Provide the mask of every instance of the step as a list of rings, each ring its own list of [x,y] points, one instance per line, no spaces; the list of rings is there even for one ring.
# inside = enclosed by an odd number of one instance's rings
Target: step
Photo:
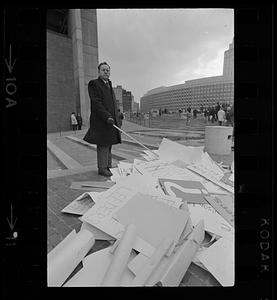
[[[70,169],[82,168],[83,166],[55,145],[49,140],[47,140],[47,147],[50,152],[58,159],[61,164],[65,166],[65,168]]]
[[[129,155],[126,153],[122,153],[116,150],[112,150],[112,157],[117,160],[121,161],[122,160],[129,160],[134,158],[133,156]],[[91,144],[83,140],[73,136],[66,136],[66,138],[82,145],[90,148],[96,151],[97,150],[97,146],[93,144]]]
[[[91,171],[93,171],[97,172],[95,165],[91,165],[89,166],[83,166],[80,168],[73,169],[59,170],[47,170],[47,179],[49,179],[61,177],[66,176],[83,173]]]

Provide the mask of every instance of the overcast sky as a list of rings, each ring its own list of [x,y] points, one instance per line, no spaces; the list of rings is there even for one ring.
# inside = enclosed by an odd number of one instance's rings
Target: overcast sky
[[[106,61],[111,65],[111,79],[113,86],[120,85],[125,89],[131,91],[136,102],[140,102],[140,98],[149,90],[161,86],[168,86],[183,83],[187,80],[212,76],[222,75],[224,52],[229,46],[234,36],[234,9],[97,9],[99,62]]]

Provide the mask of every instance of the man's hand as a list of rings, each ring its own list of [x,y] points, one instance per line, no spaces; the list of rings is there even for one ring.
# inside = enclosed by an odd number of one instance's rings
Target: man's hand
[[[115,123],[113,118],[109,117],[106,122],[110,125],[114,125],[114,123]]]

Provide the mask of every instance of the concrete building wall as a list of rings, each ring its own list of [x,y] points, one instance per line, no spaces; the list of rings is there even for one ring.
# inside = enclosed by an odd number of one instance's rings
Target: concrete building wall
[[[90,101],[88,91],[88,82],[98,77],[98,51],[97,20],[96,9],[68,9],[68,35],[61,34],[48,30],[47,33],[47,124],[47,132],[54,132],[70,130],[70,115],[73,111],[80,112],[83,118],[83,124],[88,126],[90,113]]]
[[[98,47],[97,24],[97,18],[96,9],[81,9],[82,36],[83,42],[83,49],[84,71],[84,82],[85,100],[85,104],[84,104],[81,112],[84,120],[85,124],[88,125],[90,113],[90,100],[88,92],[88,85],[89,81],[98,77],[98,70],[97,68],[99,63],[98,60]]]
[[[72,43],[71,39],[64,35],[47,30],[47,132],[54,132],[70,130],[70,116],[73,111],[76,111],[76,105],[75,100],[76,98],[73,71],[73,60]]]
[[[205,83],[202,78],[198,84],[198,86],[196,79],[193,83],[189,82],[178,86],[178,89],[174,87],[168,89],[160,92],[145,94],[141,99],[141,112],[147,112],[153,108],[158,109],[166,109],[174,111],[174,110],[186,108],[189,106],[194,109],[194,108],[198,109],[202,104],[204,107],[213,106],[218,102],[223,103],[233,103],[234,95],[234,83],[232,79],[221,76],[219,79],[218,75],[215,81],[213,81],[213,77],[206,78]]]
[[[134,103],[134,107],[133,112],[139,112],[139,103],[135,102]]]
[[[228,77],[234,78],[234,42],[233,42],[229,45],[229,49],[224,52],[224,61],[223,72],[223,76]]]
[[[75,100],[78,113],[81,113],[83,120],[84,125],[86,125],[86,117],[83,112],[83,111],[86,106],[85,100],[84,81],[84,70],[83,47],[82,25],[81,20],[81,9],[69,9],[69,34],[71,37],[72,42],[73,60],[73,66],[74,82],[76,94]]]
[[[150,111],[151,103],[152,105],[151,101],[152,102],[146,95],[145,97],[141,97],[140,100],[140,112],[145,113],[145,112],[149,112]],[[166,106],[166,103],[165,104]]]

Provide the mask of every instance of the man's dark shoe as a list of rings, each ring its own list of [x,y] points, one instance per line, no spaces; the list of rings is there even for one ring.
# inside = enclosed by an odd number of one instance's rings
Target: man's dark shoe
[[[98,174],[104,176],[108,177],[112,176],[112,173],[107,169],[99,169],[98,172]]]

